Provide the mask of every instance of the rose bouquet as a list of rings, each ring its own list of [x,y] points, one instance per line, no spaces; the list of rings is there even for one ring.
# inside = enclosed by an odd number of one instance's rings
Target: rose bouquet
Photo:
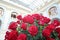
[[[16,22],[11,22],[8,28],[8,31],[6,32],[5,39],[3,40],[60,40],[60,27],[57,26],[60,26],[60,21],[56,19],[55,18],[52,22],[50,19],[39,14],[31,14],[33,15],[28,15],[22,18],[21,14],[20,16],[19,14],[16,18],[19,20]]]

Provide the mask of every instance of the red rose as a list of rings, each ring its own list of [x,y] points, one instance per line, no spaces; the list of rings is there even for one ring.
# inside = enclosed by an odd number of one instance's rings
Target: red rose
[[[58,26],[59,26],[60,23],[59,22],[56,18],[52,23],[53,25]]]
[[[43,25],[43,26],[51,21],[50,20],[50,19],[46,17],[44,17],[40,19],[38,23],[39,25]]]
[[[60,32],[58,35],[58,38],[60,38]]]
[[[40,14],[40,19],[43,19],[45,17],[41,15]]]
[[[50,37],[51,32],[49,31],[51,30],[45,29],[42,31],[42,35],[45,37]]]
[[[51,33],[56,27],[54,25],[50,24],[45,28],[48,29],[50,30]]]
[[[55,26],[51,24],[49,25],[42,31],[42,35],[45,37],[50,37],[50,35],[53,31],[55,28]]]
[[[17,23],[15,22],[11,22],[9,26],[9,29],[16,30],[17,26]]]
[[[32,16],[28,15],[29,16],[25,16],[23,19],[23,22],[30,23],[30,24],[34,23],[34,20]]]
[[[38,28],[34,25],[33,25],[29,27],[28,32],[33,36],[37,35],[38,31]]]
[[[18,32],[16,31],[12,31],[8,33],[7,32],[5,40],[17,40],[18,34]]]
[[[26,23],[22,23],[21,26],[22,29],[25,30],[27,29],[27,24]]]
[[[43,20],[39,20],[38,24],[44,26],[45,22]]]
[[[22,16],[20,15],[18,15],[17,18],[18,20],[22,20]]]
[[[54,30],[58,33],[58,37],[60,40],[60,27],[58,28],[57,28]]]
[[[22,33],[18,36],[17,40],[27,40],[27,35]]]
[[[50,38],[45,39],[48,40],[54,40],[56,39]]]
[[[55,31],[58,33],[60,33],[60,28],[56,28]]]
[[[7,31],[5,37],[5,39],[4,40],[8,39],[9,35],[9,33],[11,32]]]
[[[41,19],[40,18],[40,15],[38,14],[33,14],[32,17],[37,20]]]
[[[45,23],[49,23],[50,21],[50,19],[46,17],[44,17],[44,21]]]
[[[18,20],[17,23],[20,24],[20,20]]]

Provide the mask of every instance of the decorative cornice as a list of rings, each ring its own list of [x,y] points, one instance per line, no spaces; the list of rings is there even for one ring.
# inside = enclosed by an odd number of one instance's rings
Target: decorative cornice
[[[22,7],[15,5],[12,4],[5,1],[3,1],[1,0],[0,3],[5,4],[7,6],[9,6],[14,8],[14,7],[21,10],[25,11],[29,13],[31,13],[31,10],[27,8],[24,8],[22,5]],[[8,8],[9,8],[10,7],[8,7]]]
[[[57,0],[53,0],[51,1],[48,3],[47,3],[43,6],[41,6],[34,10],[33,12],[41,12],[45,11],[46,8],[51,5],[58,2],[58,0],[56,1]]]

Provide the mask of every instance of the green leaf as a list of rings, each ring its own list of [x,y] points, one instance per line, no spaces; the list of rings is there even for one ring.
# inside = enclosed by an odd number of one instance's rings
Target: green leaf
[[[29,34],[27,30],[23,30],[20,32],[27,34]]]
[[[40,32],[42,33],[42,29],[43,31],[44,27],[40,25],[40,28],[39,26],[40,30],[39,28]]]
[[[33,40],[33,38],[30,38],[30,40]]]
[[[58,35],[54,30],[51,34],[52,39],[53,38],[57,38]]]
[[[27,34],[27,38],[28,36],[27,40],[33,40],[33,37],[29,34]]]
[[[44,24],[44,28],[45,27],[49,24]]]
[[[19,34],[21,31],[20,26],[19,28],[18,26],[16,30],[18,31]]]

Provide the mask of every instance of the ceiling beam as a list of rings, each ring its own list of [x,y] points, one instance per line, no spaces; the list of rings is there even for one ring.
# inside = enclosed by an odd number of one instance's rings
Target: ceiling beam
[[[1,0],[0,3],[2,3],[6,5],[14,8],[14,7],[27,12],[31,13],[31,10],[27,8],[20,5],[18,6],[19,5],[15,5],[11,3]]]
[[[58,1],[52,0],[54,1],[49,1],[51,2],[47,3],[43,6],[42,5],[40,9],[40,7],[36,8],[37,9],[32,12],[41,12],[45,11],[45,10],[48,6],[53,4],[57,2]]]

